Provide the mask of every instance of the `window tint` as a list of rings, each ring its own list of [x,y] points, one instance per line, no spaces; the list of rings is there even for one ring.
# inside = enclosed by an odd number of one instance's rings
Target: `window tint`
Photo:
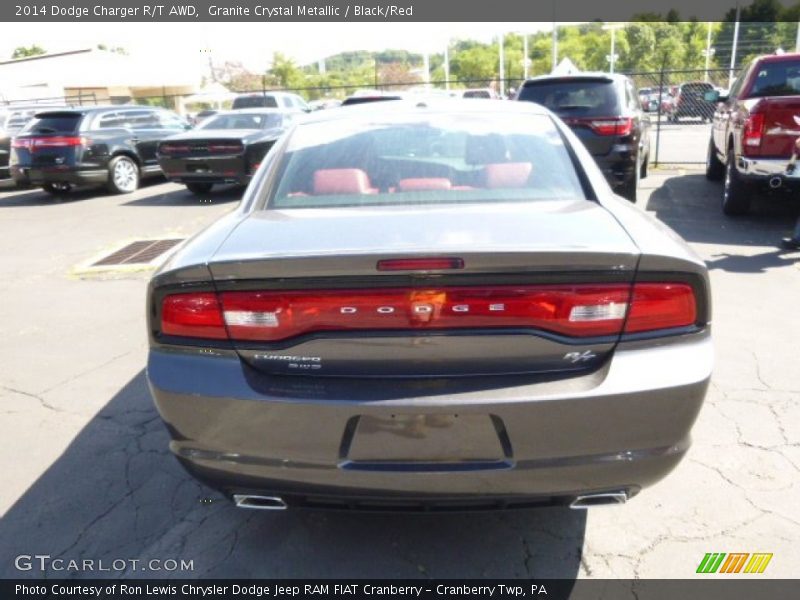
[[[527,201],[542,199],[585,198],[574,167],[561,136],[550,118],[543,115],[485,115],[438,114],[397,117],[385,122],[362,119],[339,120],[301,125],[289,141],[277,188],[272,196],[271,207],[277,208],[361,205],[400,205],[424,203],[464,202]]]
[[[122,114],[114,112],[116,113],[108,113],[101,115],[97,123],[97,128],[119,128],[127,126],[125,120]]]
[[[79,126],[82,116],[75,113],[49,113],[41,116],[30,121],[24,128],[22,133],[30,133],[34,134],[47,133],[74,133],[78,131]]]
[[[529,82],[520,90],[519,100],[539,103],[559,115],[590,116],[610,116],[619,114],[621,110],[614,83],[605,79],[555,79]]]
[[[261,107],[272,108],[277,108],[278,104],[274,96],[268,95],[253,95],[251,96],[241,96],[234,99],[233,106],[234,109],[247,108],[257,108]]]
[[[202,123],[198,128],[201,129],[265,129],[269,128],[280,127],[281,123],[281,115],[277,113],[270,114],[258,113],[243,113],[241,114],[231,114],[219,115],[210,118]]]
[[[134,129],[156,129],[160,128],[160,121],[156,111],[147,110],[145,111],[130,111],[123,114],[128,127]]]
[[[186,130],[187,122],[180,116],[174,113],[166,111],[158,112],[158,116],[160,127],[164,129],[177,130]]]
[[[754,73],[754,82],[750,93],[750,97],[779,96],[800,95],[800,61],[782,61],[762,64]]]

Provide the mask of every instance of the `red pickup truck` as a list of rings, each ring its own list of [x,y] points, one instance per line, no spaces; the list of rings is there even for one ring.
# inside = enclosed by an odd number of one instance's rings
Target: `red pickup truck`
[[[714,116],[706,164],[706,176],[712,180],[724,179],[722,210],[726,215],[739,215],[748,213],[753,195],[761,190],[785,188],[791,191],[800,191],[800,166],[795,170],[796,143],[800,135],[800,54],[783,54],[757,57],[742,71],[726,96],[710,91],[705,98],[718,103]]]

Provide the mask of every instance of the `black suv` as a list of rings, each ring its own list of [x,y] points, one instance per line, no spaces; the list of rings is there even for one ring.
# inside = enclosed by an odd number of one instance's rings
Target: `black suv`
[[[157,144],[164,138],[190,128],[187,121],[172,111],[159,108],[135,106],[105,106],[43,111],[36,114],[33,120],[13,139],[10,160],[11,175],[17,183],[40,186],[49,193],[58,194],[69,192],[74,186],[95,184],[106,185],[112,193],[129,193],[135,191],[142,177],[161,174],[156,154]]]
[[[609,183],[616,192],[632,202],[636,201],[639,177],[646,177],[649,160],[649,118],[643,113],[638,96],[630,79],[621,74],[580,74],[565,76],[542,76],[525,81],[518,93],[516,100],[536,102],[548,108],[561,118],[582,141],[601,169]]]

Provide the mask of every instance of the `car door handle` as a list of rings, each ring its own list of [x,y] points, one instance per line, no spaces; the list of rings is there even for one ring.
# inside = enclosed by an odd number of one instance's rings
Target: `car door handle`
[[[132,137],[131,139],[130,137],[130,142],[133,143],[137,143],[139,140],[139,138],[137,137]]]

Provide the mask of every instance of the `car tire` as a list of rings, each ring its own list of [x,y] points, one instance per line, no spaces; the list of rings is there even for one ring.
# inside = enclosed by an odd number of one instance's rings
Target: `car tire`
[[[751,188],[740,176],[735,166],[735,159],[733,147],[729,151],[725,171],[725,177],[723,189],[722,204],[722,210],[725,215],[732,216],[737,216],[746,214],[750,208],[750,198]]]
[[[189,191],[195,195],[206,194],[212,189],[213,185],[212,183],[187,183],[186,186]]]
[[[125,194],[134,192],[139,186],[140,175],[138,166],[134,160],[127,156],[122,155],[114,158],[110,161],[108,169],[108,188],[111,193],[116,194]]]
[[[638,165],[634,168],[634,173],[631,178],[620,186],[618,194],[628,200],[634,205],[637,201],[637,193],[640,176],[640,166]]]
[[[70,183],[47,183],[42,186],[43,191],[51,195],[58,196],[69,194],[72,191],[73,187]]]
[[[709,142],[706,161],[706,169],[705,173],[708,180],[715,181],[719,181],[725,176],[726,166],[723,162],[719,160],[714,143],[712,138]]]

